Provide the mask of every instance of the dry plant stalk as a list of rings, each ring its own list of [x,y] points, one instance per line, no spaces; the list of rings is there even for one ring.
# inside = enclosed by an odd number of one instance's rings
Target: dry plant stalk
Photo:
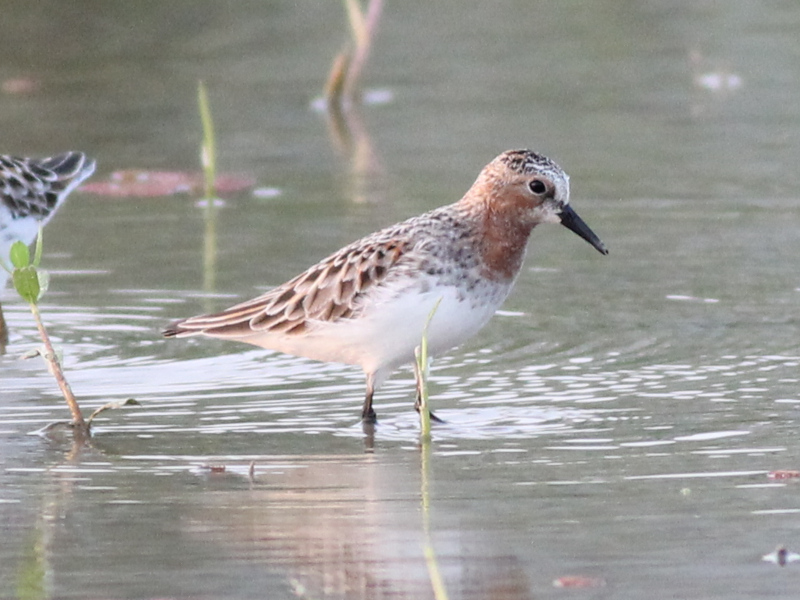
[[[335,58],[325,88],[325,96],[329,110],[341,110],[355,104],[359,99],[359,86],[363,70],[366,64],[382,11],[383,5],[383,0],[370,0],[365,10],[362,8],[358,0],[345,0],[345,6],[347,11],[350,28],[351,40]]]

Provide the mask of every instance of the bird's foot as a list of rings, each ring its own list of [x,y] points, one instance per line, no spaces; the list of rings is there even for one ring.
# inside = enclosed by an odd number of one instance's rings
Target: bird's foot
[[[437,423],[445,423],[447,422],[440,418],[432,411],[427,411],[429,412],[429,416],[431,421]],[[419,413],[421,409],[421,407],[419,403],[415,403],[414,407],[417,413]]]
[[[362,423],[365,424],[373,425],[377,423],[377,416],[375,411],[374,411],[371,406],[362,411]]]

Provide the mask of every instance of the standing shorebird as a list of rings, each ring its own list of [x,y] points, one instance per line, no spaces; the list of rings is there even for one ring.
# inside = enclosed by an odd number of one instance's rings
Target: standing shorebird
[[[7,263],[11,246],[17,240],[29,245],[35,240],[40,225],[45,225],[70,193],[74,189],[94,172],[96,163],[81,152],[66,152],[52,157],[40,159],[22,158],[0,155],[0,260]],[[8,338],[0,306],[0,349]],[[6,270],[0,270],[0,289],[4,286],[7,276]]]
[[[365,371],[367,388],[361,418],[374,423],[373,394],[397,367],[414,361],[414,352],[433,307],[440,302],[427,330],[429,353],[434,356],[464,342],[482,328],[506,299],[520,271],[531,231],[539,223],[561,223],[606,255],[603,243],[569,206],[569,177],[554,161],[528,150],[511,150],[490,161],[461,200],[378,231],[339,250],[286,283],[258,297],[215,314],[201,315],[174,322],[163,332],[166,337],[201,335],[238,341],[320,361],[358,365]]]

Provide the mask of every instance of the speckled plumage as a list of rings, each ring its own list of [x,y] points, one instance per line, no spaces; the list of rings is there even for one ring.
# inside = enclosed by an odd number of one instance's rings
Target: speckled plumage
[[[92,174],[96,163],[81,152],[67,152],[51,157],[42,159],[22,158],[0,155],[0,257],[7,262],[10,246],[17,240],[29,245],[35,238],[40,224],[44,225],[76,186]]]
[[[604,245],[569,207],[569,177],[548,158],[527,150],[506,151],[486,166],[462,200],[378,231],[339,250],[286,283],[258,297],[216,314],[197,316],[173,323],[163,332],[167,337],[199,334],[238,341],[327,362],[339,362],[361,366],[367,377],[367,393],[361,417],[373,421],[372,397],[375,390],[395,368],[412,360],[431,309],[442,300],[428,328],[429,349],[434,356],[464,342],[482,327],[506,298],[521,268],[531,230],[541,222],[561,222],[606,254]]]
[[[79,152],[68,152],[51,157],[42,159],[22,158],[0,155],[0,203],[7,212],[11,219],[33,217],[39,220],[46,219],[58,205],[75,187],[92,174],[95,168],[95,162]]]
[[[55,156],[41,159],[23,158],[0,155],[0,263],[8,264],[11,245],[20,240],[27,245],[32,243],[36,236],[40,225],[45,225],[73,189],[93,173],[96,163],[79,152],[68,152]],[[7,331],[2,311],[0,307],[0,354],[7,341]],[[5,285],[8,275],[6,269],[0,269],[0,289]]]

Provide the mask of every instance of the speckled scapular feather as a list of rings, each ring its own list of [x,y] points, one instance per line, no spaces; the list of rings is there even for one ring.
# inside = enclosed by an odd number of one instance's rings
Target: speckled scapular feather
[[[42,159],[22,158],[0,155],[0,202],[12,220],[31,216],[41,220],[48,217],[61,201],[65,199],[73,189],[94,172],[95,162],[80,152],[68,152]]]

